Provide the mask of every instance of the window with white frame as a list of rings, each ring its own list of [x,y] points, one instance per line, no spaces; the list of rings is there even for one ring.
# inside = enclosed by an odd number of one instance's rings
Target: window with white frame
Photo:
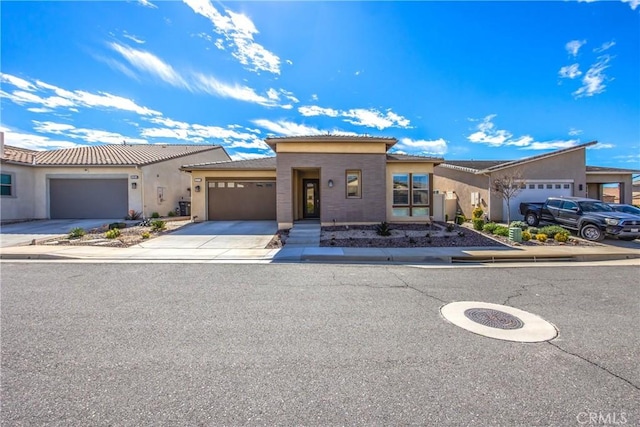
[[[346,170],[346,198],[362,198],[362,175],[360,170]]]
[[[406,216],[417,217],[430,215],[430,206],[429,175],[416,173],[401,173],[399,174],[393,174],[393,207],[392,205],[393,216]]]
[[[14,196],[14,174],[2,173],[0,177],[0,196]]]

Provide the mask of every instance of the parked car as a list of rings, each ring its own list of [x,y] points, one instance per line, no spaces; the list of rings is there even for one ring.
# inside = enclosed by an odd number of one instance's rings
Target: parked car
[[[630,214],[616,211],[609,205],[599,200],[574,197],[549,197],[545,203],[520,203],[520,212],[529,226],[536,226],[540,223],[558,224],[568,229],[574,230],[584,239],[592,241],[601,241],[607,236],[615,236],[622,240],[632,240],[640,238],[640,217]]]
[[[617,211],[631,214],[640,216],[640,208],[636,206],[632,205],[626,204],[609,203],[609,204],[613,209]]]

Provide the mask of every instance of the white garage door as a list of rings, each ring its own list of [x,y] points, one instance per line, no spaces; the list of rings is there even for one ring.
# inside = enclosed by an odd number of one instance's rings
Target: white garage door
[[[510,200],[511,221],[523,220],[523,216],[519,213],[519,206],[521,202],[543,202],[549,197],[573,196],[573,183],[564,181],[558,181],[550,180],[548,181],[537,181],[535,182],[529,181],[525,183],[525,188]],[[507,206],[505,201],[503,204],[503,220],[507,221]]]

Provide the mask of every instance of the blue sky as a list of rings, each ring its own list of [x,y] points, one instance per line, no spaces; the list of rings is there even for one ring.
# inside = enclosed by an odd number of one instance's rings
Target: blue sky
[[[106,143],[210,143],[223,145],[236,160],[273,154],[263,142],[265,137],[338,133],[397,137],[396,151],[455,159],[518,159],[595,140],[600,143],[587,151],[587,164],[640,169],[640,0],[615,1],[507,2],[212,2],[208,0],[96,2],[1,2],[1,106],[5,143],[35,149],[61,148]]]

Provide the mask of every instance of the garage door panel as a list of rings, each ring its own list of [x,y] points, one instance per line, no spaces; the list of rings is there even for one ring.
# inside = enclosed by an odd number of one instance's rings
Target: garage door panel
[[[128,209],[128,179],[50,179],[49,184],[50,218],[55,219],[81,219],[122,218],[126,216]]]
[[[275,182],[246,182],[224,181],[209,182],[208,220],[276,220],[276,186]]]
[[[510,199],[510,203],[511,221],[519,220],[523,220],[523,216],[519,211],[520,202],[544,202],[549,197],[569,197],[573,195],[573,183],[550,181],[531,183],[527,182],[526,188]],[[506,221],[507,217],[507,213],[506,200],[503,203],[503,220]]]

